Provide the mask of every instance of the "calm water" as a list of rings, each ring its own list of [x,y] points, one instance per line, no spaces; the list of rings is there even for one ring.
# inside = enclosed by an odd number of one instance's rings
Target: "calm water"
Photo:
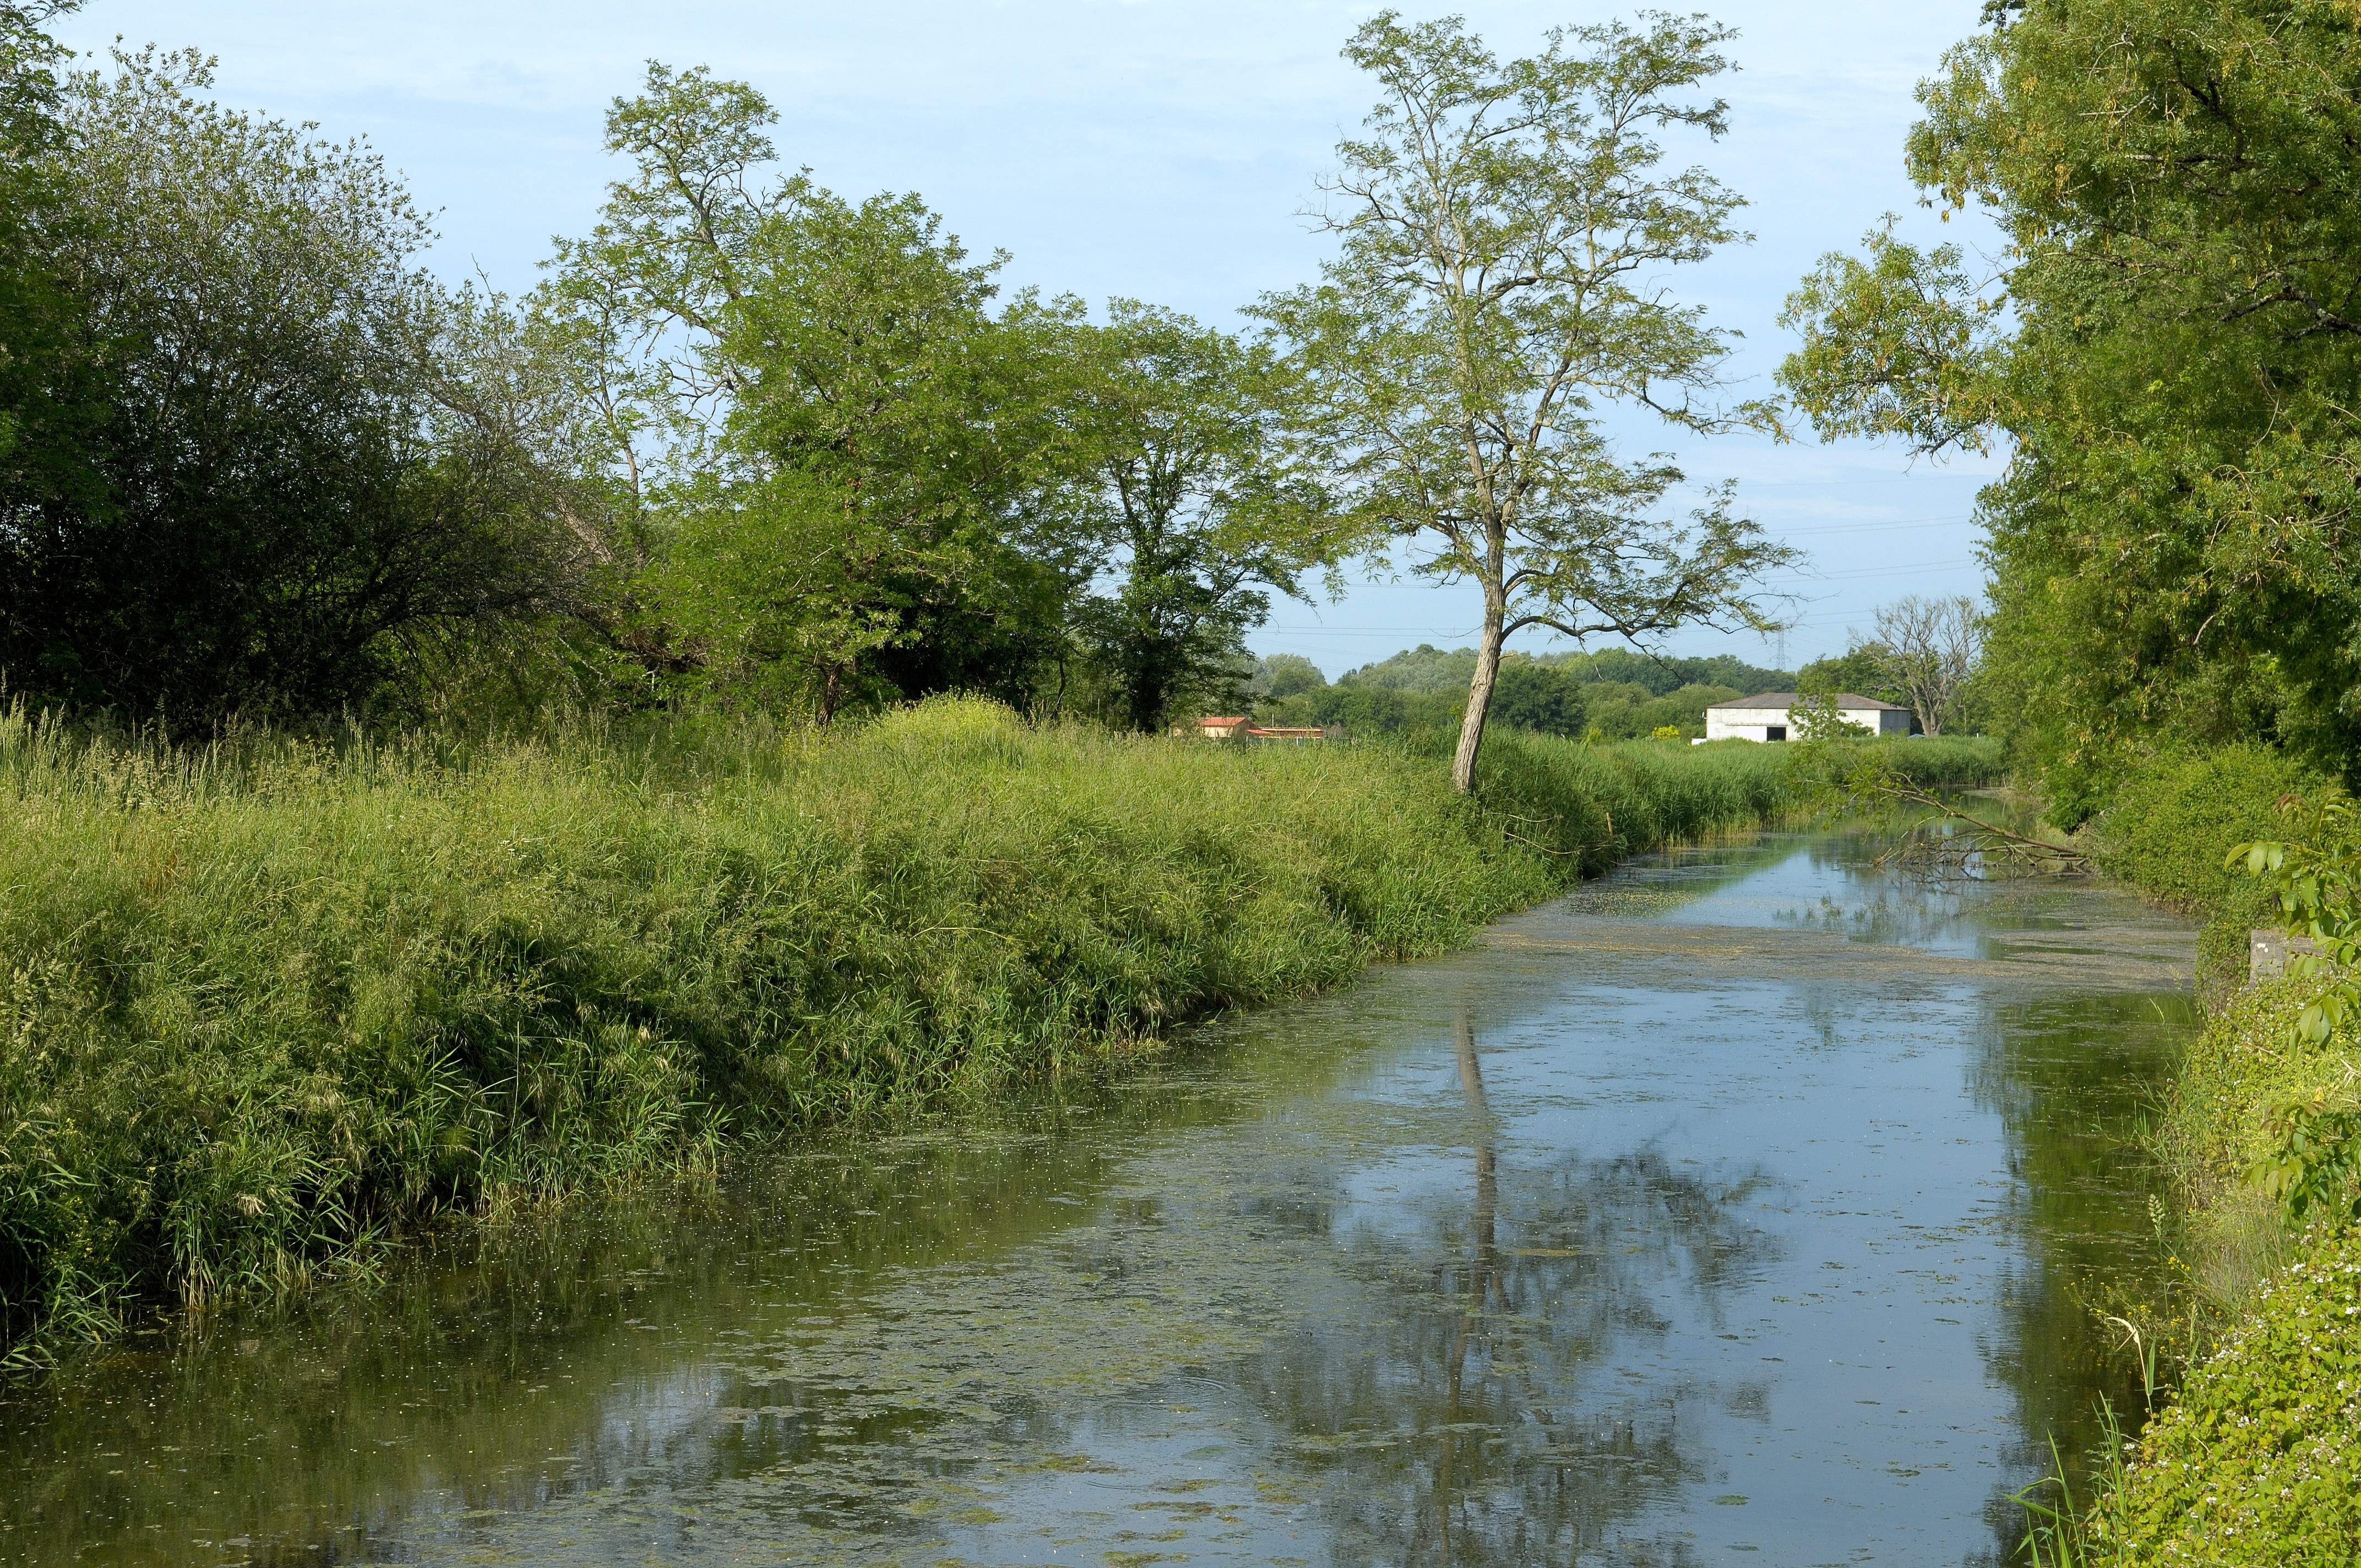
[[[381,1291],[318,1299],[301,1315],[171,1327],[0,1403],[0,1560],[36,1563],[1940,1564],[1989,1562],[2015,1543],[2014,1491],[2046,1465],[2048,1436],[2087,1443],[2095,1400],[2138,1401],[2085,1302],[2103,1281],[2156,1266],[2147,1168],[2125,1142],[2152,1083],[2191,1026],[2189,931],[2114,893],[2074,887],[1930,889],[1873,872],[1863,839],[1776,836],[1634,866],[1444,960],[1389,970],[1328,999],[1226,1023],[1148,1080],[1021,1108],[983,1124],[752,1161],[715,1191],[565,1216],[416,1264]]]

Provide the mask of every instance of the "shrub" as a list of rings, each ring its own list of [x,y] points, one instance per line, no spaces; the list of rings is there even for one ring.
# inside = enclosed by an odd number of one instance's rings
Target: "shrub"
[[[2268,902],[2266,890],[2255,878],[2224,865],[2227,850],[2235,843],[2279,837],[2283,826],[2274,806],[2283,795],[2316,787],[2321,778],[2281,752],[2261,746],[2239,745],[2157,762],[2135,776],[2097,825],[2101,861],[2105,869],[2151,896],[2187,912],[2217,915],[2260,914]]]
[[[2346,1564],[2361,1558],[2361,1241],[2317,1232],[2299,1242],[2297,1260],[2257,1290],[2252,1281],[2285,1246],[2285,1206],[2258,1190],[2254,1177],[2290,1165],[2289,1108],[2340,1104],[2351,1076],[2347,1053],[2325,1042],[2297,1047],[2289,1027],[2323,984],[2307,977],[2246,986],[2246,937],[2251,925],[2276,920],[2268,883],[2224,861],[2233,844],[2286,837],[2291,826],[2278,806],[2288,795],[2316,791],[2323,780],[2279,753],[2258,746],[2236,746],[2157,763],[2127,784],[2096,828],[2102,865],[2151,896],[2208,919],[2201,942],[2201,975],[2220,1003],[2169,1085],[2154,1141],[2195,1202],[2209,1298],[2239,1308],[2238,1322],[2144,1431],[2133,1464],[2100,1494],[2076,1533],[2092,1563]]]
[[[2216,1568],[2325,1568],[2361,1561],[2361,1230],[2313,1236],[2300,1256],[2260,1292],[2257,1312],[2191,1375],[2176,1400],[2148,1424],[2123,1485],[2101,1498],[2090,1522],[2094,1561],[2139,1564],[2185,1563]]]

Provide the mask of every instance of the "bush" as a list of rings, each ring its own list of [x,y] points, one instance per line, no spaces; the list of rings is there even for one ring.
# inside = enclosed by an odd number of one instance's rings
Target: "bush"
[[[2143,1432],[2133,1465],[2099,1495],[2078,1533],[2092,1563],[2348,1564],[2361,1556],[2361,1243],[2319,1232],[2297,1241],[2298,1259],[2257,1290],[2253,1283],[2288,1246],[2282,1209],[2256,1188],[2253,1173],[2286,1159],[2287,1107],[2334,1102],[2350,1076],[2344,1050],[2292,1047],[2288,1026],[2322,986],[2317,979],[2246,985],[2248,928],[2277,920],[2267,883],[2224,863],[2233,844],[2291,833],[2279,802],[2320,788],[2322,778],[2276,751],[2246,744],[2157,762],[2129,781],[2094,827],[2102,867],[2156,899],[2207,919],[2201,939],[2201,977],[2219,1005],[2169,1086],[2153,1141],[2194,1202],[2206,1301],[2238,1311],[2237,1324]]]
[[[2361,1560],[2361,1230],[2319,1236],[2259,1294],[2257,1312],[2188,1378],[2176,1401],[2150,1422],[2122,1485],[2100,1499],[2090,1524],[2095,1561],[2139,1564],[2185,1563],[2215,1568],[2347,1565]]]
[[[2172,759],[2158,759],[2122,787],[2114,805],[2097,820],[2094,832],[2101,868],[2160,903],[2202,918],[2199,973],[2201,992],[2214,996],[2245,981],[2250,928],[2273,922],[2270,895],[2261,881],[2224,865],[2227,850],[2237,843],[2279,836],[2286,827],[2275,806],[2285,795],[2316,788],[2322,778],[2279,751],[2260,746],[2238,745]]]
[[[194,751],[85,736],[17,714],[0,716],[0,1313],[6,1333],[102,1332],[139,1299],[293,1287],[364,1240],[434,1215],[631,1178],[712,1149],[725,1135],[927,1108],[1035,1077],[1091,1070],[1197,1014],[1339,981],[1372,959],[1430,952],[1633,849],[1752,820],[1779,808],[1784,774],[1775,749],[1602,749],[1505,735],[1487,745],[1480,806],[1453,796],[1438,759],[1399,746],[1224,747],[1027,726],[990,703],[940,699],[826,739],[750,722],[454,744],[422,736],[390,744],[264,737]]]
[[[2153,897],[2186,912],[2216,915],[2261,912],[2267,901],[2260,882],[2224,864],[2228,848],[2239,842],[2279,837],[2284,826],[2274,806],[2282,796],[2317,787],[2321,778],[2278,751],[2256,745],[2238,745],[2153,763],[2132,778],[2097,825],[2101,861],[2105,870]]]

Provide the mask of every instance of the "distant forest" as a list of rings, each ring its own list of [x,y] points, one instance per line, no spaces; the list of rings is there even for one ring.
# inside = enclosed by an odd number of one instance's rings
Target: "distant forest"
[[[1703,658],[1653,657],[1620,647],[1592,652],[1505,656],[1491,707],[1491,721],[1545,734],[1612,740],[1643,738],[1671,729],[1686,738],[1701,735],[1708,705],[1763,691],[1796,688],[1797,674],[1756,666],[1730,655]],[[1336,726],[1353,733],[1390,733],[1454,728],[1458,724],[1477,656],[1474,649],[1442,650],[1423,644],[1345,673],[1332,684],[1310,660],[1291,653],[1270,656],[1257,663],[1251,684],[1256,716],[1268,722]]]

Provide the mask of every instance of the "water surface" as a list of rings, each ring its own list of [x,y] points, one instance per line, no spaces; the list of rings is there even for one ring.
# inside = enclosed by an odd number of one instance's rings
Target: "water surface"
[[[2022,1528],[2006,1497],[2045,1467],[2053,1431],[2071,1453],[2093,1440],[2096,1400],[2138,1401],[2089,1302],[2157,1264],[2148,1168],[2128,1140],[2144,1100],[2191,1025],[2189,929],[2089,885],[1925,884],[1878,871],[1871,838],[1773,835],[1640,862],[1439,961],[1383,970],[1335,995],[1219,1023],[1145,1079],[1017,1106],[986,1123],[752,1158],[716,1190],[567,1213],[419,1258],[382,1289],[321,1297],[299,1313],[172,1325],[0,1401],[0,1562],[123,1563],[1957,1564],[1995,1560]]]

